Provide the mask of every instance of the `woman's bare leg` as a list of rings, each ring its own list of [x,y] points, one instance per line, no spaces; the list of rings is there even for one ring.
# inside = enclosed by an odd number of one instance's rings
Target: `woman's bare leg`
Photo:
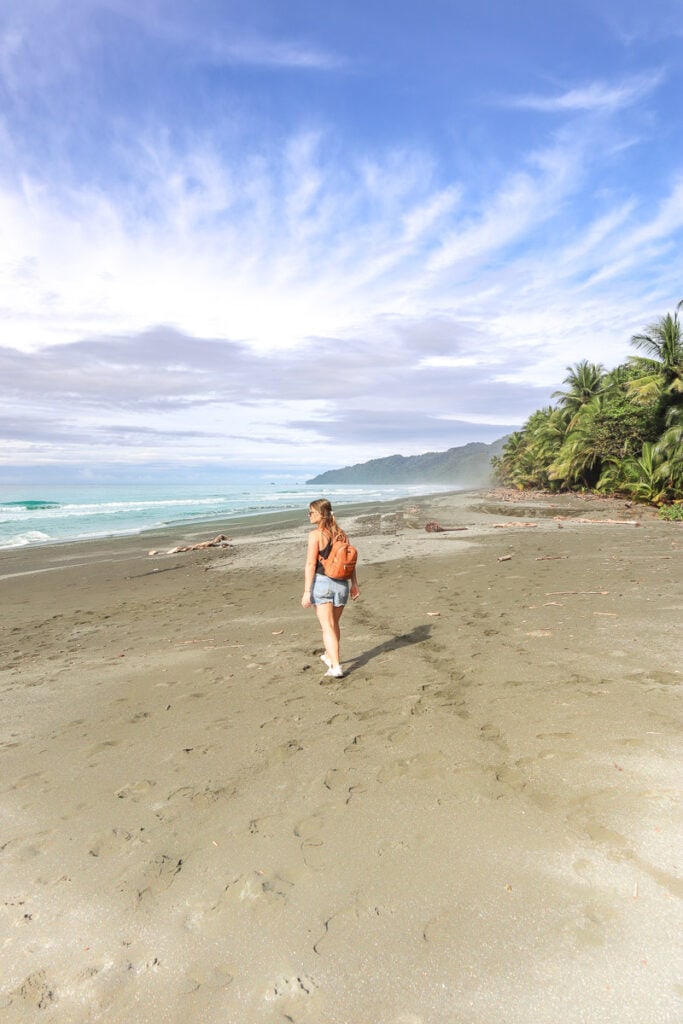
[[[332,603],[316,604],[315,609],[321,628],[323,641],[326,653],[330,661],[335,668],[339,665],[340,629],[339,621],[344,607],[335,607]]]

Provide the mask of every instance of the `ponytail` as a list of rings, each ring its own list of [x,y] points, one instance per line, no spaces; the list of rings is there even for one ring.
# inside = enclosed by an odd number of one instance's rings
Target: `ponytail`
[[[321,517],[318,525],[321,530],[329,534],[333,541],[340,539],[346,539],[346,535],[337,523],[333,512],[331,504],[328,499],[321,498],[310,502],[309,509],[317,511]]]

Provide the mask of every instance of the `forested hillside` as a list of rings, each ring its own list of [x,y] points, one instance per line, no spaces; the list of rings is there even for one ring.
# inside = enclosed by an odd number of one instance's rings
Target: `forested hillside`
[[[441,484],[447,483],[462,487],[478,487],[491,483],[493,478],[492,458],[502,452],[506,437],[489,444],[478,442],[452,448],[444,452],[430,452],[414,456],[394,455],[339,469],[325,472],[308,481],[309,484],[339,483],[344,484],[428,483]]]

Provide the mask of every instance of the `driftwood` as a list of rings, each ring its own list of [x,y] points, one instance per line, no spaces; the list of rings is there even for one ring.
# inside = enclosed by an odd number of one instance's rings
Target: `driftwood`
[[[180,545],[166,551],[156,550],[152,550],[148,552],[149,556],[161,554],[174,554],[184,552],[199,550],[203,550],[214,547],[227,547],[230,543],[230,538],[226,535],[221,534],[210,540],[190,545]]]
[[[523,522],[521,523],[504,523],[494,524],[494,528],[536,528],[538,524],[537,523]]]
[[[576,518],[564,516],[555,516],[554,520],[570,521],[578,523],[601,524],[624,525],[629,525],[638,527],[642,524],[638,521],[632,520],[602,519],[588,518]]]
[[[602,590],[603,591],[571,591],[551,592],[547,592],[545,596],[579,595],[579,596],[602,595],[606,595],[610,592]]]
[[[430,521],[425,524],[425,531],[429,533],[452,532],[464,531],[468,528],[462,526],[458,527],[444,527],[435,521]]]

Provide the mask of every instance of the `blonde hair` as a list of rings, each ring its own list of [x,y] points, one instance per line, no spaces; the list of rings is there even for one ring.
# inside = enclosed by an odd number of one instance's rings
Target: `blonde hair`
[[[346,539],[346,535],[336,521],[331,504],[328,499],[320,498],[309,503],[309,510],[318,512],[321,518],[318,525],[321,530],[329,534],[333,540],[341,539]]]

